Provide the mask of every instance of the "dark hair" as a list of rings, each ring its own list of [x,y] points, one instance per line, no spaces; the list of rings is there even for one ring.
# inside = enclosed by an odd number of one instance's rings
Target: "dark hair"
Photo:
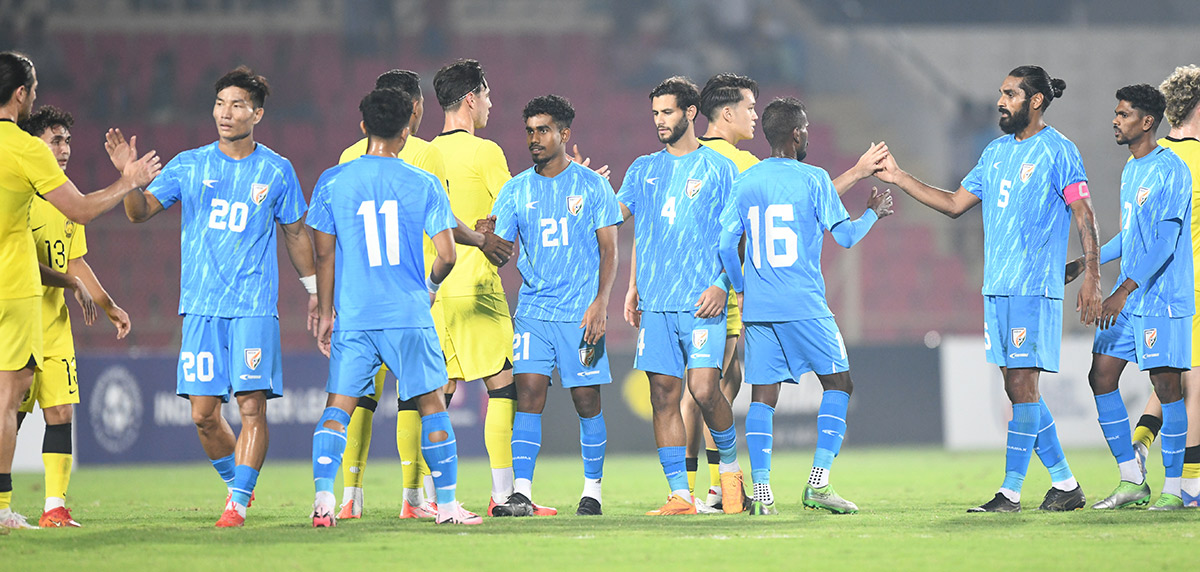
[[[1162,121],[1166,105],[1165,96],[1156,88],[1147,84],[1137,84],[1120,88],[1116,93],[1116,100],[1121,101],[1127,101],[1135,109],[1154,118],[1155,127]]]
[[[743,100],[742,89],[749,90],[757,99],[759,92],[758,85],[756,81],[748,77],[732,73],[720,73],[709,79],[700,94],[699,110],[710,121],[714,119],[714,114],[728,105],[735,105]]]
[[[807,120],[804,102],[791,96],[787,98],[777,98],[768,105],[761,116],[764,133],[768,141],[773,148],[782,145],[791,138],[795,129],[804,126]]]
[[[550,117],[560,130],[570,128],[575,115],[575,110],[568,100],[563,97],[551,94],[534,98],[526,105],[523,111],[523,119],[527,120],[531,117],[544,113]]]
[[[1066,81],[1056,78],[1051,78],[1045,70],[1038,66],[1021,66],[1012,70],[1008,75],[1021,79],[1020,86],[1028,100],[1034,93],[1042,93],[1044,97],[1044,102],[1040,110],[1045,111],[1053,100],[1061,97],[1066,88]]]
[[[26,56],[17,52],[6,51],[0,54],[0,105],[8,103],[17,88],[22,86],[32,90],[34,79],[34,67],[32,61]]]
[[[263,107],[265,100],[270,94],[270,87],[265,77],[258,75],[248,66],[242,65],[222,76],[215,84],[215,92],[219,94],[224,89],[230,87],[237,87],[247,91],[255,108]]]
[[[412,71],[393,69],[382,74],[376,79],[375,88],[380,89],[384,88],[399,89],[406,92],[414,99],[418,99],[421,95],[420,78],[418,74]]]
[[[459,103],[470,93],[480,93],[487,85],[482,66],[477,60],[469,59],[460,59],[443,67],[435,74],[433,82],[436,96],[441,107],[447,111],[456,109]]]
[[[650,93],[650,99],[652,100],[656,97],[664,95],[674,95],[679,108],[686,111],[688,107],[698,107],[700,103],[700,95],[699,88],[688,78],[684,76],[674,76],[665,80],[653,89]]]
[[[61,109],[51,105],[47,105],[41,107],[35,112],[19,124],[20,128],[33,136],[38,137],[42,135],[46,130],[56,126],[60,126],[66,129],[70,129],[74,124],[73,116],[69,113]]]
[[[374,90],[366,95],[360,102],[359,108],[367,135],[385,139],[395,139],[409,124],[412,112],[413,98],[403,90],[388,88]]]

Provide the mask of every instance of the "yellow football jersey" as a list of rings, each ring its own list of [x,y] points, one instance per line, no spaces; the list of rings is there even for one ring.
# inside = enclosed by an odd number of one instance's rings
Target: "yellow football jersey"
[[[446,173],[445,164],[440,150],[428,142],[414,136],[409,136],[404,146],[399,153],[398,157],[411,165],[428,172],[437,177],[445,187],[446,181]],[[363,138],[343,151],[339,160],[339,164],[343,164],[366,154],[368,146],[368,138]],[[427,236],[423,238],[423,250],[425,262],[425,273],[429,273],[436,255],[436,251],[431,240]]]
[[[87,248],[84,227],[69,220],[51,204],[43,199],[35,198],[31,206],[29,222],[32,229],[39,262],[58,272],[66,272],[68,261],[83,257],[87,252]],[[44,327],[44,355],[50,357],[74,355],[74,347],[64,289],[50,286],[42,286],[42,320]]]
[[[1175,139],[1168,137],[1164,137],[1157,142],[1161,145],[1170,149],[1178,155],[1188,167],[1192,178],[1192,212],[1191,231],[1194,260],[1200,260],[1200,217],[1195,213],[1200,212],[1200,140],[1193,138]],[[1200,294],[1200,265],[1194,265],[1194,269],[1197,279],[1196,292]]]
[[[430,144],[441,150],[446,165],[447,190],[455,217],[472,227],[476,220],[487,217],[491,212],[494,202],[502,187],[511,177],[504,154],[497,144],[462,130],[456,130],[436,136]],[[440,295],[448,297],[503,292],[502,284],[496,269],[477,248],[457,245],[457,262],[452,272],[441,286]]]
[[[23,131],[13,121],[1,120],[0,125],[0,266],[3,270],[4,279],[0,281],[0,299],[32,298],[42,294],[36,251],[29,221],[31,204],[35,196],[51,191],[67,182],[67,178],[58,164],[48,146],[41,140]]]
[[[742,150],[725,140],[720,138],[700,138],[701,144],[708,146],[734,162],[740,173],[760,162],[760,159],[748,151]]]

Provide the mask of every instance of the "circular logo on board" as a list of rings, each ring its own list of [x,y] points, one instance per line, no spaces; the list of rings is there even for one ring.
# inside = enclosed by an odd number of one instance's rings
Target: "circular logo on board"
[[[129,370],[121,366],[114,366],[105,370],[99,377],[91,394],[89,409],[91,425],[98,444],[109,453],[122,453],[128,450],[137,440],[142,422],[143,410],[142,397],[136,379]]]

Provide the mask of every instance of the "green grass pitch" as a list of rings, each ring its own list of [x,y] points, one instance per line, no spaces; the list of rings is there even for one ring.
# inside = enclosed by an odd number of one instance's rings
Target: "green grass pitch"
[[[566,570],[659,569],[768,570],[1030,570],[1191,569],[1200,548],[1200,510],[1155,514],[1137,508],[1113,512],[1038,513],[1035,509],[1049,484],[1046,472],[1034,457],[1020,515],[966,514],[964,509],[989,499],[1002,477],[1002,451],[953,455],[936,449],[846,449],[834,465],[833,482],[841,494],[859,504],[861,513],[844,517],[803,509],[799,500],[811,458],[801,453],[776,454],[772,479],[780,515],[768,517],[741,515],[641,516],[664,501],[667,486],[654,456],[610,456],[606,464],[603,517],[573,517],[582,482],[579,457],[542,457],[535,482],[535,501],[560,508],[557,518],[488,519],[479,527],[436,527],[431,521],[399,521],[401,479],[398,461],[378,450],[366,473],[366,511],[362,520],[340,522],[337,528],[313,530],[308,518],[313,492],[307,463],[268,463],[258,483],[257,498],[243,530],[214,530],[225,493],[208,463],[80,469],[72,478],[70,506],[83,529],[19,531],[0,537],[0,559],[4,570],[330,570]],[[1092,503],[1115,487],[1118,473],[1107,451],[1069,451],[1070,462]],[[490,482],[486,460],[461,462],[459,496],[471,510],[484,511]],[[14,508],[35,521],[41,510],[41,475],[16,474]],[[1161,461],[1153,453],[1149,481],[1155,490],[1162,485]]]

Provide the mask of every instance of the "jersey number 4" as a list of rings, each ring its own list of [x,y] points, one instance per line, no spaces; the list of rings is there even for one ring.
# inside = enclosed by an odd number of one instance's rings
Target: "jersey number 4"
[[[795,263],[798,257],[797,242],[798,238],[796,232],[784,225],[776,226],[776,222],[789,222],[795,220],[794,206],[790,204],[772,204],[765,207],[765,221],[760,221],[758,206],[749,207],[747,217],[749,221],[750,231],[751,260],[755,268],[762,268],[761,259],[762,243],[766,243],[766,256],[768,264],[772,267],[788,267]],[[777,249],[778,244],[782,242],[782,249]],[[760,232],[765,226],[765,232]]]

